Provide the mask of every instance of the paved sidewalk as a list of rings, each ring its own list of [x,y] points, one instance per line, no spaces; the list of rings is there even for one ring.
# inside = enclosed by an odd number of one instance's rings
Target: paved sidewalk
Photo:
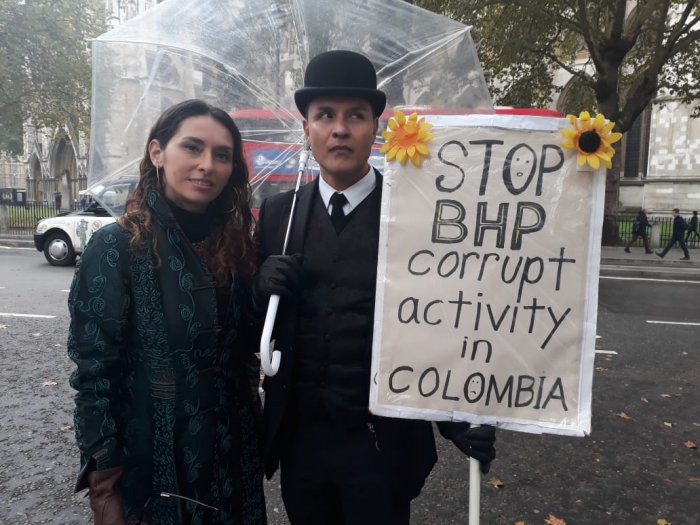
[[[655,278],[700,281],[700,250],[690,249],[690,260],[680,260],[683,255],[681,249],[673,248],[663,259],[654,254],[646,254],[643,248],[631,248],[629,254],[624,251],[624,247],[618,246],[604,246],[601,250],[601,275],[606,276]]]
[[[0,235],[0,246],[11,247],[29,247],[34,248],[33,236],[31,236]]]
[[[626,253],[623,246],[603,246],[601,252],[601,261],[610,262],[614,262],[622,264],[626,263],[663,264],[679,265],[685,267],[695,267],[700,268],[700,250],[694,249],[689,249],[691,261],[681,261],[680,259],[683,255],[682,251],[678,248],[673,249],[662,259],[653,253],[651,254],[646,254],[644,248],[638,247],[634,248],[630,248],[630,253]],[[661,251],[661,248],[654,251]]]

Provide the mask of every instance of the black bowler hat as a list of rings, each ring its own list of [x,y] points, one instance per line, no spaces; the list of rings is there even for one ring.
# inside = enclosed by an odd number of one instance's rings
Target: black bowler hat
[[[376,73],[374,67],[367,57],[355,52],[343,50],[335,50],[322,53],[312,58],[306,69],[304,80],[304,87],[296,91],[294,97],[298,109],[305,116],[309,104],[313,99],[326,96],[345,96],[361,98],[368,101],[371,105],[375,116],[379,116],[384,110],[386,103],[386,97],[384,93],[377,89]]]

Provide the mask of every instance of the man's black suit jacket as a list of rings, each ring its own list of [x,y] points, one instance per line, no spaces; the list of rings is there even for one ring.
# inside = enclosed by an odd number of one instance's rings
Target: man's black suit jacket
[[[432,426],[428,421],[408,420],[371,416],[384,462],[378,468],[386,469],[398,496],[411,499],[417,496],[437,459]],[[275,376],[265,378],[263,385],[265,392],[263,440],[263,450],[266,474],[269,479],[278,468],[283,444],[294,424],[284,420],[291,390],[294,349],[293,344],[297,313],[294,300],[283,298],[280,302],[273,338],[277,340],[274,347],[282,352],[280,369]],[[271,255],[281,254],[293,199],[294,192],[287,192],[266,199],[261,206],[256,236],[257,245],[262,260]],[[303,253],[305,234],[315,199],[320,198],[317,180],[300,188],[297,194],[294,217],[286,254]],[[379,187],[381,192],[381,175],[376,171]]]

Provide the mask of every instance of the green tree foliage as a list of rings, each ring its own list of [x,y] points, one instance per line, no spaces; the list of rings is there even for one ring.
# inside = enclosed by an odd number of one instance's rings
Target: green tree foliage
[[[504,105],[539,106],[546,104],[559,89],[553,83],[555,71],[564,69],[573,75],[572,94],[567,93],[564,102],[566,112],[576,112],[582,109],[601,111],[617,124],[617,130],[623,132],[629,130],[636,118],[659,93],[678,97],[700,109],[700,45],[700,14],[697,1],[685,2],[678,0],[525,0],[415,0],[415,4],[473,26],[480,45],[479,54],[483,69],[490,74],[490,86],[497,102]]]
[[[696,106],[695,115],[700,117],[700,12],[697,1],[661,0],[425,0],[413,0],[414,4],[473,26],[483,70],[487,72],[491,91],[497,104],[521,107],[536,107],[546,105],[563,88],[554,84],[556,71],[566,70],[573,76],[560,102],[564,112],[577,114],[584,109],[602,113],[616,124],[616,131],[626,132],[646,107],[659,95],[669,95]],[[619,172],[619,154],[613,157],[613,169],[607,172],[605,213],[613,213],[617,207]]]
[[[105,32],[105,20],[101,2],[93,0],[0,0],[0,150],[20,153],[22,146],[22,122],[30,118],[39,126],[69,125],[73,131],[86,131],[89,125],[91,85],[91,70],[88,39]]]

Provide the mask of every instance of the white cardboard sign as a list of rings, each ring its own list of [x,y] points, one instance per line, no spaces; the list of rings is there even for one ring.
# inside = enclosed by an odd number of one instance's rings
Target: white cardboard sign
[[[389,164],[384,174],[370,402],[370,411],[378,415],[429,420],[458,420],[492,424],[520,431],[579,435],[590,434],[590,413],[605,172],[578,171],[575,154],[563,149],[560,128],[569,124],[565,119],[513,116],[481,116],[477,117],[428,117],[434,125],[429,158],[420,166]]]

